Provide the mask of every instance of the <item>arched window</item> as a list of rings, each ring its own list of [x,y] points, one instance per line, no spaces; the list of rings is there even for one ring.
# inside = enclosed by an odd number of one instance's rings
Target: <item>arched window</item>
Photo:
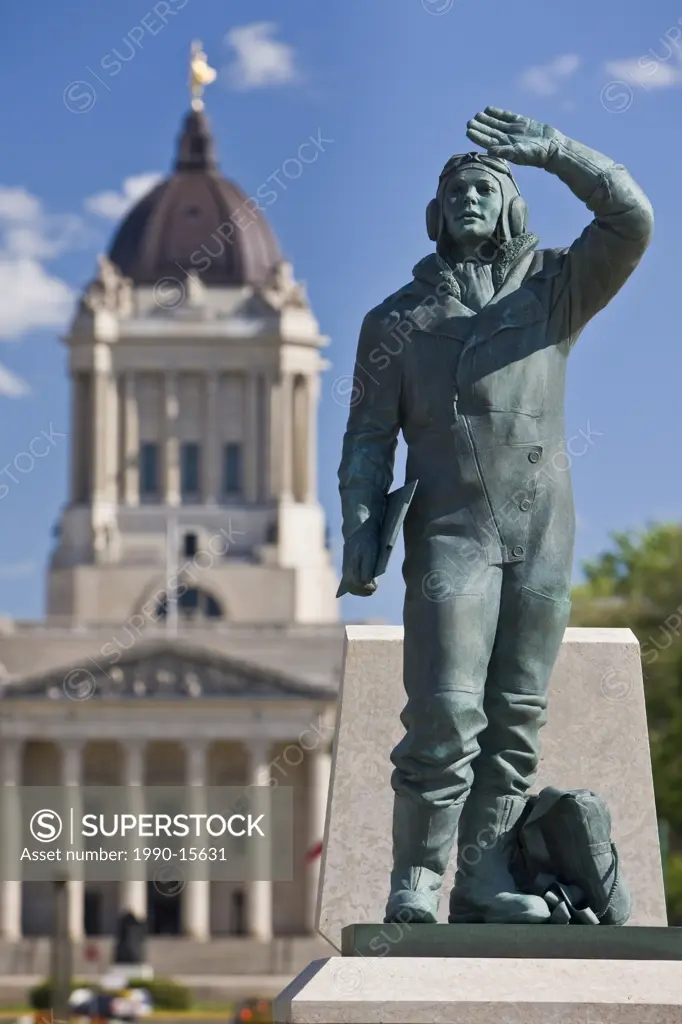
[[[177,610],[179,618],[194,619],[202,618],[213,619],[220,619],[224,617],[223,610],[219,602],[208,592],[194,586],[183,591],[177,599]],[[165,619],[168,613],[168,602],[167,595],[163,595],[157,606],[157,618]]]

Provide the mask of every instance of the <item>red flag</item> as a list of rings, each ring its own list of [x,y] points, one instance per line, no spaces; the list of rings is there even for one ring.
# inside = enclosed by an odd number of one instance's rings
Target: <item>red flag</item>
[[[323,847],[322,841],[321,841],[315,845],[307,851],[305,858],[307,863],[311,863],[321,856]]]

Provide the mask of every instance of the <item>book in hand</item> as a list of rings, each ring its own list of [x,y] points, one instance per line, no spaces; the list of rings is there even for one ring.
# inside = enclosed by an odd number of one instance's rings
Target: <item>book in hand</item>
[[[414,480],[394,490],[387,496],[379,534],[379,547],[377,561],[373,575],[373,579],[386,572],[389,560],[399,536],[403,523],[416,489],[418,481]],[[347,585],[343,578],[335,596],[340,598],[349,592]]]

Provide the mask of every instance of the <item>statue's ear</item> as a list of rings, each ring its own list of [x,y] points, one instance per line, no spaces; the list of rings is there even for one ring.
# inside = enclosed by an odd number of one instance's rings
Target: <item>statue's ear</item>
[[[440,223],[440,203],[435,197],[429,203],[426,209],[426,226],[429,239],[433,241],[437,241],[438,237]]]
[[[525,233],[527,227],[528,217],[528,208],[522,197],[516,196],[511,201],[509,206],[508,215],[509,226],[512,237],[517,237]]]

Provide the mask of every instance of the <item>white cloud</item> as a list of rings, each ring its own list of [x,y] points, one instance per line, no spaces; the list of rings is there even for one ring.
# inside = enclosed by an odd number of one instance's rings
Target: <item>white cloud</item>
[[[559,56],[547,64],[534,66],[525,70],[520,77],[519,84],[526,90],[540,96],[546,96],[555,95],[560,89],[562,84],[572,76],[580,68],[581,60],[576,54],[565,54]]]
[[[17,340],[31,330],[45,328],[61,328],[67,320],[73,307],[75,295],[69,285],[47,269],[43,262],[84,242],[85,228],[80,218],[69,215],[53,215],[45,211],[39,199],[21,187],[0,187],[0,339],[7,341]],[[28,384],[0,364],[0,396],[17,398],[31,393]]]
[[[641,57],[606,62],[605,72],[613,78],[631,85],[637,85],[645,89],[650,88],[669,88],[682,84],[682,68],[677,64],[664,63],[658,60],[647,57]]]
[[[0,338],[7,340],[16,340],[23,334],[38,328],[57,328],[63,326],[73,307],[75,295],[67,283],[52,274],[36,259],[26,256],[17,257],[0,252]]]
[[[157,172],[146,172],[125,179],[119,192],[113,191],[106,191],[87,198],[84,203],[86,209],[90,212],[107,219],[115,221],[120,219],[145,195],[162,179],[163,175]]]
[[[31,393],[31,389],[27,383],[15,375],[5,367],[0,364],[0,396],[4,397],[15,398],[25,397]]]
[[[278,29],[274,22],[256,22],[251,24],[233,28],[225,37],[225,41],[235,54],[234,60],[226,69],[228,80],[234,88],[245,90],[263,87],[291,84],[299,80],[300,76],[296,64],[296,54],[294,48],[287,44],[273,38]]]

